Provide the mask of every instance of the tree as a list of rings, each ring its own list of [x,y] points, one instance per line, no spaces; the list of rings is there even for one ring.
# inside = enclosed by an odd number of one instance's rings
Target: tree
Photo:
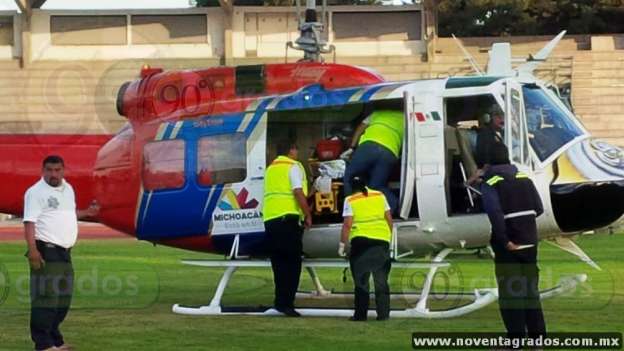
[[[439,33],[444,36],[448,36],[451,34],[462,36],[495,36],[515,34],[521,28],[528,25],[530,18],[525,11],[525,1],[505,0],[501,1],[483,0],[466,0],[456,1],[444,0],[440,2],[439,11]]]
[[[198,7],[211,7],[220,6],[219,1],[217,0],[195,0],[197,8]]]
[[[619,33],[624,32],[624,0],[504,0],[500,1],[484,0],[441,0],[439,7],[439,33],[443,36],[448,36],[452,33],[463,36],[537,35],[555,34],[566,28],[570,34],[586,34]]]
[[[240,6],[261,6],[265,5],[270,6],[294,6],[297,0],[235,0],[235,5]],[[369,5],[380,4],[382,0],[327,0],[328,5]],[[198,7],[210,7],[219,6],[218,0],[195,0]],[[301,7],[306,7],[306,0],[301,0]],[[323,3],[319,0],[317,0],[317,6],[319,6]]]

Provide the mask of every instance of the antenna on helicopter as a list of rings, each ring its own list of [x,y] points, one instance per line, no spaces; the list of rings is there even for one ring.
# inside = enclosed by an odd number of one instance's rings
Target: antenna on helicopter
[[[294,44],[291,40],[287,44],[287,49],[291,48],[296,50],[300,50],[304,52],[304,58],[300,61],[317,62],[323,62],[321,54],[330,53],[336,49],[333,45],[327,46],[327,42],[321,38],[321,34],[324,30],[324,23],[317,20],[316,4],[316,0],[306,0],[305,21],[301,24],[300,7],[300,0],[296,0],[297,12],[300,33],[300,37],[296,39]],[[327,0],[323,0],[323,22],[326,17],[326,10]]]
[[[480,69],[475,59],[474,58],[467,50],[463,45],[460,40],[456,38],[456,37],[453,33],[452,36],[458,46],[463,53],[465,57],[471,65],[474,71],[479,75],[484,75],[483,71]]]

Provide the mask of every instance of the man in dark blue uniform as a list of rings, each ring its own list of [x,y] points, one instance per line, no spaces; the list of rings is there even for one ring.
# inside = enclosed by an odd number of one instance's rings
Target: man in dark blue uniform
[[[503,132],[504,128],[504,114],[498,105],[494,105],[489,109],[488,113],[484,114],[481,120],[484,125],[479,130],[477,136],[475,160],[479,169],[486,170],[488,165],[492,164],[493,153],[495,148],[504,144]]]
[[[526,336],[537,337],[546,333],[546,329],[538,290],[539,272],[537,264],[537,248],[538,242],[536,217],[543,213],[543,206],[536,188],[528,176],[518,171],[516,167],[510,164],[506,147],[499,145],[492,150],[492,162],[485,175],[485,181],[482,186],[483,204],[492,226],[491,245],[495,254],[495,270],[498,286],[500,312],[509,337],[518,338]]]

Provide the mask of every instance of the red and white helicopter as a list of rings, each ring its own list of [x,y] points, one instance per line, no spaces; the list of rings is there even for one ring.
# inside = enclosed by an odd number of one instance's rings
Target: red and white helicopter
[[[76,190],[78,206],[83,207],[95,198],[102,208],[96,221],[143,240],[179,248],[227,255],[224,261],[188,261],[184,263],[212,267],[227,267],[210,305],[197,308],[174,306],[174,312],[196,314],[278,314],[272,309],[230,311],[221,305],[221,296],[237,267],[269,265],[265,258],[262,215],[264,171],[275,155],[273,141],[283,137],[296,139],[301,150],[315,149],[336,134],[349,134],[368,111],[383,107],[403,110],[405,118],[405,137],[400,164],[390,184],[400,196],[400,218],[395,221],[391,249],[395,267],[424,268],[429,270],[416,306],[391,312],[393,317],[445,318],[469,313],[496,300],[496,289],[476,289],[468,304],[439,312],[427,307],[434,275],[448,254],[456,250],[488,247],[490,228],[486,215],[480,210],[478,194],[463,183],[474,170],[474,142],[479,116],[494,104],[505,112],[505,139],[513,164],[534,179],[546,211],[538,220],[540,239],[547,239],[591,264],[597,266],[570,238],[573,234],[610,225],[624,213],[624,157],[621,149],[593,138],[552,89],[531,74],[540,62],[547,58],[565,31],[524,63],[512,69],[509,43],[494,44],[486,73],[476,76],[410,81],[386,82],[380,75],[361,67],[321,62],[320,54],[329,50],[319,34],[324,26],[316,20],[314,1],[308,1],[306,20],[300,25],[301,37],[290,46],[304,51],[304,60],[294,63],[211,68],[200,70],[164,72],[160,69],[144,68],[139,79],[123,84],[118,92],[117,109],[129,122],[116,135],[0,135],[0,173],[4,181],[0,183],[0,212],[22,215],[23,192],[40,176],[40,162],[46,154],[60,154],[67,162],[66,176]],[[320,295],[332,295],[322,287],[314,267],[347,267],[336,253],[342,220],[339,212],[344,197],[336,179],[330,181],[329,193],[315,195],[314,226],[304,235],[305,264]],[[342,165],[340,160],[303,159],[311,175],[339,178]],[[299,309],[303,315],[349,316],[352,312],[346,309]],[[543,293],[550,297],[584,280],[584,275],[576,275]],[[411,258],[434,254],[430,263],[414,262]]]

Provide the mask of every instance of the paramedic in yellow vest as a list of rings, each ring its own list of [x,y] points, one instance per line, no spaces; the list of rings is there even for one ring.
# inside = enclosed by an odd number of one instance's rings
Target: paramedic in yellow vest
[[[393,214],[398,206],[398,199],[390,190],[387,185],[389,176],[399,160],[399,155],[402,145],[404,130],[403,112],[398,110],[377,110],[364,119],[353,135],[351,147],[340,156],[346,159],[353,151],[353,155],[345,171],[344,178],[344,187],[345,195],[350,195],[352,191],[352,179],[356,176],[365,176],[369,187],[383,192],[391,208]]]
[[[306,198],[308,191],[308,186],[305,171],[301,163],[297,161],[298,151],[296,144],[287,142],[277,144],[277,151],[278,157],[268,166],[265,177],[263,217],[266,235],[269,247],[275,287],[274,307],[278,311],[289,317],[299,317],[300,315],[294,308],[295,295],[298,288],[302,262],[302,238],[304,227],[311,227],[311,215]]]
[[[365,321],[367,317],[369,304],[369,279],[372,272],[374,284],[377,320],[388,320],[390,310],[390,293],[388,283],[388,277],[391,267],[391,262],[389,252],[389,245],[391,238],[392,218],[389,206],[383,193],[367,187],[357,176],[353,181],[355,193],[345,199],[343,211],[344,221],[338,250],[338,254],[344,257],[347,240],[350,240],[350,265],[354,283],[354,315],[349,319],[353,321]]]

